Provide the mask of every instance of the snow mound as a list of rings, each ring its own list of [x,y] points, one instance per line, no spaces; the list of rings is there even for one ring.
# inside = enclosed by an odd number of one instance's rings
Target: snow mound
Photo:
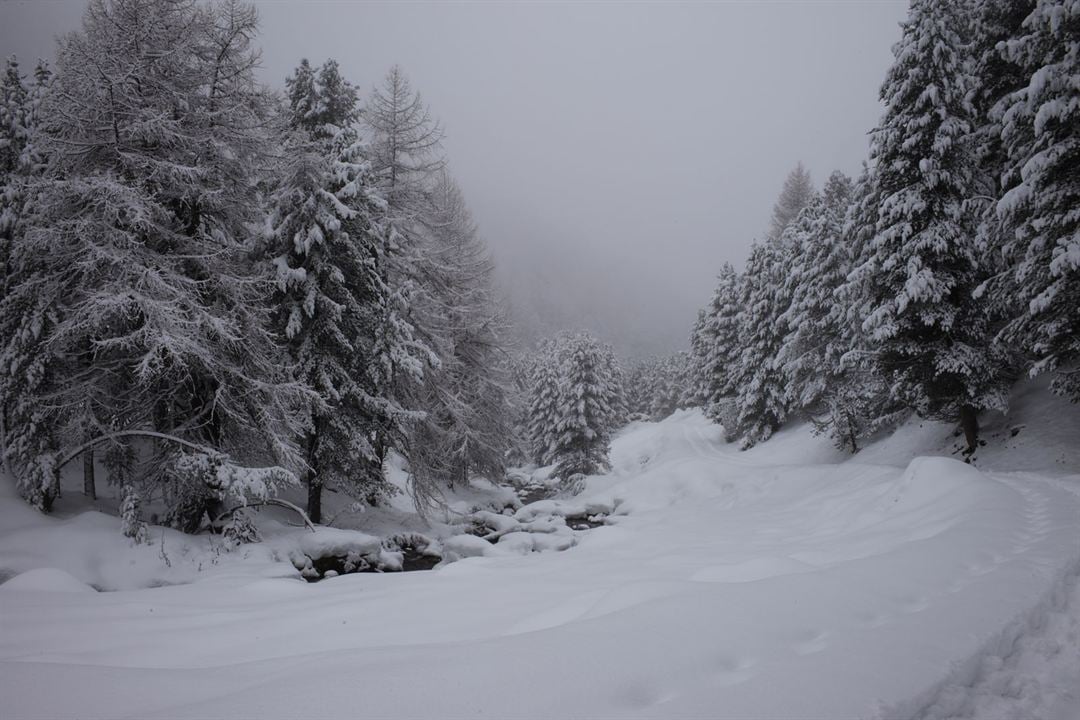
[[[97,593],[94,589],[65,571],[54,568],[40,568],[24,572],[17,575],[0,585],[0,592],[10,592],[14,591],[31,592],[64,593]]]

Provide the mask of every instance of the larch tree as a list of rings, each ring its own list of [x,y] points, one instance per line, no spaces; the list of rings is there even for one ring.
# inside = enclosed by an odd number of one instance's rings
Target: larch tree
[[[427,275],[429,292],[423,297],[431,303],[423,309],[439,361],[438,367],[429,370],[418,393],[418,405],[426,415],[414,422],[407,454],[411,471],[420,487],[433,487],[438,481],[464,485],[473,471],[495,479],[502,476],[511,435],[504,347],[508,326],[494,293],[494,266],[465,203],[463,193],[444,170],[430,192],[425,213],[427,260],[435,270]]]
[[[773,209],[768,238],[773,241],[779,240],[787,226],[795,220],[801,210],[809,204],[816,194],[814,186],[809,173],[800,161],[785,180],[781,193]]]
[[[232,2],[207,7],[164,0],[94,0],[87,9],[82,29],[60,39],[56,77],[42,104],[43,143],[50,165],[36,191],[32,220],[11,257],[25,281],[3,300],[2,313],[21,328],[17,336],[34,343],[14,350],[7,359],[24,375],[46,378],[35,387],[23,386],[21,399],[46,412],[59,444],[79,444],[86,424],[97,424],[104,439],[122,432],[153,432],[171,439],[170,450],[159,454],[168,471],[151,477],[177,477],[185,469],[192,471],[185,486],[205,501],[185,503],[190,513],[171,514],[177,527],[196,527],[209,504],[220,501],[234,462],[262,463],[267,459],[298,468],[296,409],[308,393],[288,376],[269,330],[264,307],[272,278],[254,263],[258,168],[265,151],[269,102],[252,74],[259,58],[251,43],[258,22],[253,8]],[[23,491],[46,507],[55,488],[52,453],[28,446],[18,454],[26,471]],[[194,462],[182,448],[200,447],[204,461]]]
[[[403,70],[395,65],[367,97],[361,109],[361,121],[368,140],[367,154],[379,189],[387,204],[387,214],[393,225],[392,253],[388,260],[387,269],[395,311],[414,331],[413,355],[422,358],[425,368],[430,371],[438,368],[440,361],[437,348],[447,344],[439,335],[441,324],[437,313],[430,312],[442,302],[432,294],[442,281],[427,221],[435,185],[446,164],[441,145],[443,131],[418,92],[414,91]],[[422,413],[422,390],[413,372],[392,365],[389,369],[391,392],[403,405]],[[406,446],[380,434],[376,441],[378,453],[383,454],[392,447],[404,451]]]

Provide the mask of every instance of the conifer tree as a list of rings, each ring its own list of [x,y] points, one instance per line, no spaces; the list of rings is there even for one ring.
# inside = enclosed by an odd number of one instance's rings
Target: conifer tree
[[[851,194],[851,180],[840,172],[831,174],[821,196],[811,201],[785,233],[785,240],[792,248],[792,265],[784,278],[791,301],[783,319],[790,331],[785,339],[780,358],[788,381],[788,393],[793,407],[812,417],[823,414],[825,399],[834,385],[840,368],[840,359],[847,350],[845,338],[836,313],[835,291],[844,281],[851,268],[849,249],[840,237]]]
[[[1076,79],[1080,73],[1080,3],[1075,0],[1040,0],[1022,24],[1020,32],[999,45],[1002,61],[1022,68],[1026,80],[1020,88],[1002,98],[991,115],[1001,126],[1001,136],[1007,156],[1004,178],[1005,192],[996,209],[1007,225],[1008,233],[1000,251],[1011,269],[1006,280],[997,290],[1002,302],[1019,303],[1022,309],[1001,333],[1005,344],[1019,343],[1032,356],[1031,373],[1058,370],[1052,388],[1058,392],[1080,401],[1080,375],[1075,366],[1080,357],[1080,187],[1080,91]]]
[[[706,412],[714,420],[719,421],[724,399],[735,396],[736,388],[735,382],[737,365],[741,351],[740,324],[741,320],[744,278],[739,276],[729,263],[724,263],[718,276],[718,282],[702,326],[700,343],[703,348],[703,362],[701,371],[703,378],[703,394]]]
[[[27,479],[52,462],[50,446],[79,444],[86,423],[128,431],[152,431],[247,462],[295,464],[296,408],[306,391],[288,378],[269,333],[263,308],[270,280],[252,261],[259,164],[265,158],[268,99],[252,77],[258,54],[250,46],[258,20],[252,8],[231,2],[208,7],[157,0],[93,0],[86,11],[82,30],[62,38],[58,52],[58,73],[41,106],[43,149],[50,162],[43,180],[35,185],[33,215],[11,254],[20,277],[18,292],[6,294],[0,312],[16,329],[4,363],[25,379],[13,403],[46,409],[54,416],[38,419],[55,434],[49,442],[28,442],[18,452]],[[52,489],[42,477],[28,482],[23,491],[47,506]],[[180,444],[162,458],[171,463]],[[37,428],[26,418],[18,425]]]
[[[536,360],[529,378],[530,386],[527,415],[527,434],[529,441],[529,448],[533,461],[538,465],[549,465],[554,459],[557,435],[556,430],[561,413],[560,404],[560,366],[561,360],[556,342],[544,341],[538,349]]]
[[[315,74],[305,60],[287,80],[289,101],[288,124],[296,130],[284,145],[289,164],[272,198],[270,251],[277,275],[276,322],[304,382],[318,392],[318,401],[312,406],[303,444],[308,494],[307,511],[313,522],[320,522],[322,489],[329,485],[361,498],[377,498],[387,492],[381,465],[370,440],[379,428],[402,422],[403,411],[380,393],[376,354],[387,309],[389,291],[381,273],[387,243],[382,200],[377,196],[371,171],[363,156],[356,129],[356,91],[341,77],[336,62],[330,60]]]
[[[814,424],[822,431],[828,433],[838,448],[858,452],[860,440],[901,422],[911,412],[894,398],[877,362],[870,339],[864,331],[863,326],[872,308],[876,278],[874,273],[872,240],[875,236],[880,195],[866,166],[853,186],[850,205],[843,222],[838,250],[850,256],[850,271],[834,291],[835,301],[828,321],[841,333],[838,345],[844,350],[833,370],[833,377],[826,396],[828,415]]]
[[[774,206],[768,238],[773,241],[779,240],[787,226],[795,220],[801,210],[808,205],[816,193],[809,173],[800,161],[785,180],[780,196]]]
[[[740,353],[736,361],[732,384],[736,394],[736,432],[742,436],[744,449],[768,439],[786,420],[788,413],[788,400],[785,379],[779,353],[787,330],[783,317],[789,303],[782,279],[784,272],[783,265],[790,253],[778,243],[767,242],[753,246],[746,268],[740,301],[745,309],[739,323],[740,333]]]
[[[977,445],[978,410],[1004,407],[1006,396],[1001,359],[986,351],[991,331],[989,315],[971,296],[981,280],[972,226],[963,208],[972,188],[972,157],[965,140],[972,128],[970,95],[973,86],[964,55],[963,30],[967,21],[959,6],[927,0],[915,0],[894,53],[895,61],[881,90],[887,111],[873,138],[874,177],[881,199],[875,237],[872,242],[874,278],[871,311],[864,325],[876,346],[876,361],[899,399],[924,416],[960,421],[971,453]]]
[[[464,484],[474,471],[494,478],[501,477],[510,439],[507,377],[502,354],[507,325],[494,294],[493,277],[494,265],[484,246],[457,184],[443,171],[430,196],[425,212],[430,263],[437,271],[429,275],[430,289],[424,297],[435,302],[422,309],[428,327],[436,330],[431,339],[439,358],[438,367],[428,371],[416,397],[426,416],[413,423],[408,455],[411,472],[429,486],[439,483]]]
[[[556,426],[557,435],[553,454],[557,463],[556,474],[565,480],[576,474],[592,474],[607,470],[609,466],[608,455],[612,421],[615,414],[612,404],[612,381],[608,374],[603,350],[595,339],[585,334],[577,334],[563,339],[559,400],[560,418]]]

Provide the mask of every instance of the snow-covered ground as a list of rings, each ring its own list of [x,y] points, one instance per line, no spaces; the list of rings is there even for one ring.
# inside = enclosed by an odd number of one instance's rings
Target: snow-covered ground
[[[116,532],[115,519],[98,513],[43,519],[8,496],[0,498],[0,567],[23,572],[0,586],[0,699],[4,718],[402,717],[1003,718],[1080,718],[1080,412],[1031,385],[1017,395],[1011,416],[990,421],[974,468],[952,456],[956,441],[947,425],[913,422],[850,459],[798,426],[745,454],[722,442],[720,429],[688,410],[659,423],[635,423],[614,441],[612,474],[591,478],[581,496],[537,502],[518,511],[499,544],[448,538],[449,516],[427,529],[452,547],[482,553],[424,572],[346,575],[308,585],[283,557],[301,529],[282,526],[269,542],[231,553],[172,534],[161,544],[132,549]],[[557,516],[610,510],[609,525],[579,532],[562,528]],[[96,593],[87,583],[114,589],[168,582],[184,584]],[[560,542],[537,542],[547,528]]]

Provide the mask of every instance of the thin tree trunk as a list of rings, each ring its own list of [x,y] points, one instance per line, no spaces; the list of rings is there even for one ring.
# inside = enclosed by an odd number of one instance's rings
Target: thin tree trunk
[[[322,479],[319,475],[318,470],[319,466],[316,459],[316,455],[318,447],[318,434],[320,427],[319,418],[315,417],[313,421],[313,429],[307,440],[307,455],[306,460],[309,468],[305,480],[308,491],[307,504],[306,508],[308,516],[313,523],[321,523]]]
[[[7,411],[7,407],[4,406],[0,408],[0,462],[4,471],[9,475],[12,480],[17,482],[18,478],[14,472],[7,455],[7,431],[6,427]]]
[[[96,499],[95,468],[94,467],[94,451],[92,447],[83,452],[83,477],[84,495],[95,501]]]
[[[321,479],[316,477],[314,471],[310,471],[307,477],[308,496],[307,499],[307,514],[312,523],[321,523],[321,514],[322,484]]]
[[[964,453],[969,456],[974,454],[978,445],[978,436],[979,428],[977,415],[977,411],[971,406],[966,404],[961,406],[960,411],[960,425],[965,437],[967,444],[967,448]]]

